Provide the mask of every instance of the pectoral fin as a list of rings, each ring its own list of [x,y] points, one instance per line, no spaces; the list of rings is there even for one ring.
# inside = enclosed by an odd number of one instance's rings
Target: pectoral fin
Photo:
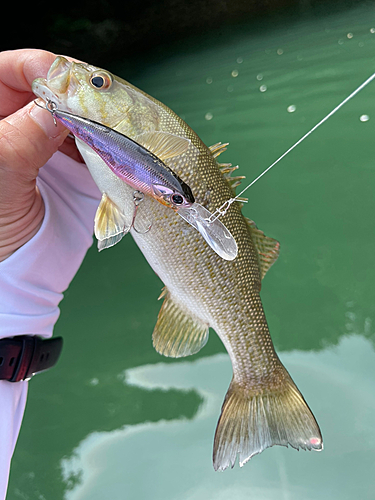
[[[104,249],[109,248],[113,246],[121,240],[126,233],[121,233],[103,240],[98,240],[97,246],[99,251],[99,252]]]
[[[153,334],[153,344],[156,350],[161,354],[168,357],[184,357],[198,352],[207,342],[209,329],[207,325],[197,318],[193,318],[189,313],[182,309],[180,305],[175,302],[167,290],[165,288],[160,298],[165,296]]]
[[[125,215],[120,210],[116,204],[104,193],[96,213],[94,227],[95,235],[98,240],[98,247],[99,251],[114,245],[121,240],[123,236],[129,232],[130,228],[127,224]]]
[[[176,135],[160,131],[153,131],[144,133],[134,138],[136,142],[158,157],[162,161],[183,154],[188,148],[190,144],[190,140]]]
[[[278,241],[266,236],[262,231],[258,229],[254,221],[246,219],[251,235],[252,239],[257,251],[259,259],[260,271],[261,278],[262,280],[267,272],[277,259],[279,255],[279,251],[280,245]]]

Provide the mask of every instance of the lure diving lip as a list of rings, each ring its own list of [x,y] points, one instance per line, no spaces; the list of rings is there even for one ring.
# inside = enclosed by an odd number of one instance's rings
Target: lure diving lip
[[[196,229],[212,249],[221,257],[226,260],[233,260],[237,255],[237,245],[232,235],[218,219],[212,221],[212,214],[200,204],[196,203],[190,187],[175,174],[170,168],[165,165],[163,160],[177,156],[186,151],[190,144],[190,140],[185,138],[163,132],[157,131],[140,135],[134,140],[104,125],[94,121],[65,111],[59,110],[54,102],[47,100],[46,109],[52,114],[53,118],[58,120],[71,131],[74,136],[89,146],[93,151],[99,155],[114,173],[138,192],[147,194],[176,211],[178,215]],[[122,214],[111,208],[111,215],[117,219],[114,232],[112,223],[108,230],[108,224],[100,225],[100,217],[95,217],[95,234],[99,241],[100,249],[113,245],[134,226],[136,212],[139,203],[135,205],[132,223],[129,227],[124,224]],[[108,196],[103,203],[108,207]]]
[[[235,239],[222,222],[217,219],[211,222],[210,218],[212,214],[200,204],[195,203],[190,207],[181,207],[177,212],[183,219],[197,229],[202,236],[212,249],[221,257],[226,260],[233,260],[237,257],[238,249]]]

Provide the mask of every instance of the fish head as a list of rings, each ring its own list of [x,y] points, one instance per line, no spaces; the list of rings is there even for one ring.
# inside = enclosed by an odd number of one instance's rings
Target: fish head
[[[38,78],[33,81],[32,86],[33,93],[47,103],[51,102],[55,104],[59,110],[66,111],[101,123],[113,129],[123,118],[131,104],[131,97],[127,92],[125,87],[120,80],[109,72],[100,68],[84,63],[71,61],[59,55],[52,64],[45,78]]]

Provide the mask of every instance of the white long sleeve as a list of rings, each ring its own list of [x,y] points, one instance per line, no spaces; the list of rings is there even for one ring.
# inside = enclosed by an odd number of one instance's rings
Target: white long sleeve
[[[58,151],[41,170],[37,182],[45,204],[45,215],[41,228],[31,240],[0,264],[0,338],[28,334],[50,337],[60,312],[58,305],[93,241],[93,221],[100,194],[85,165],[77,162]],[[26,402],[28,382],[11,383],[6,381],[0,381],[0,500],[4,499],[6,495],[10,463],[20,428]]]

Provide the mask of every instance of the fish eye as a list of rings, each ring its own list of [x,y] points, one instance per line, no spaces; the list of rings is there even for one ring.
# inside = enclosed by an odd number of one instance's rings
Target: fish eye
[[[184,200],[182,196],[178,194],[173,194],[171,198],[172,202],[176,205],[180,205],[183,204]]]
[[[106,90],[110,88],[112,84],[112,79],[109,74],[108,74],[104,72],[94,72],[90,77],[89,81],[92,87],[96,89]]]

